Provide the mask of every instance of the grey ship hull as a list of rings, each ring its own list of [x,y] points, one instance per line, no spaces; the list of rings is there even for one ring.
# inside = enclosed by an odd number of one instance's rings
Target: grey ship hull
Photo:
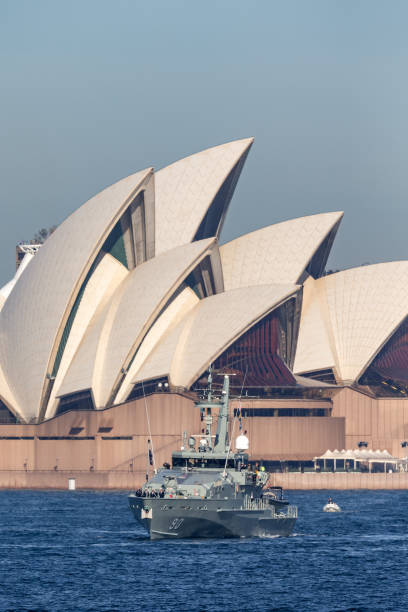
[[[281,512],[276,513],[273,507],[261,510],[243,509],[239,507],[231,507],[231,504],[223,504],[216,500],[207,500],[143,498],[130,495],[129,499],[130,507],[136,519],[149,533],[152,540],[166,538],[170,539],[185,538],[219,538],[288,536],[292,533],[296,520],[296,516],[286,516]]]

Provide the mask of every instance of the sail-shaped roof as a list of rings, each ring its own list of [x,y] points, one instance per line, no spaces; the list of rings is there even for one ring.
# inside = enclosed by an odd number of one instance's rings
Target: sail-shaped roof
[[[214,248],[218,248],[215,239],[207,239],[178,247],[144,263],[130,272],[118,289],[107,307],[100,312],[99,319],[92,322],[92,327],[79,348],[60,390],[60,395],[71,393],[78,390],[78,380],[84,389],[92,388],[97,407],[102,407],[113,402],[140,344],[163,309],[188,275],[208,254]],[[95,364],[93,369],[89,367],[88,363]],[[85,379],[84,372],[89,373]]]
[[[202,300],[188,313],[183,322],[173,329],[169,333],[151,354],[135,377],[134,382],[147,378],[153,378],[169,374],[171,384],[188,389],[206,368],[229,346],[259,320],[268,313],[296,294],[299,288],[293,285],[261,285],[263,286],[241,288],[211,296]]]
[[[156,255],[178,246],[195,240],[218,235],[236,184],[249,150],[253,142],[253,137],[231,142],[208,149],[180,160],[156,172],[155,177],[155,202],[156,206],[155,223]]]
[[[47,406],[44,418],[50,418],[54,415],[58,405],[61,385],[78,349],[89,327],[96,310],[97,310],[111,299],[114,293],[129,273],[126,267],[107,252],[99,261],[85,289],[81,300],[70,332]]]
[[[142,382],[142,381],[170,376],[173,358],[176,352],[182,330],[186,321],[183,319],[176,325],[168,330],[159,343],[154,348],[147,357],[139,369],[134,375],[132,381],[135,384]]]
[[[102,245],[120,217],[139,192],[146,186],[152,175],[152,168],[132,175],[114,184],[92,198],[67,218],[47,240],[21,276],[0,312],[0,358],[5,376],[24,419],[28,421],[37,418],[45,407],[53,376],[54,365],[65,327],[81,288]]]
[[[171,382],[176,386],[190,387],[193,383],[224,350],[253,325],[270,311],[278,307],[285,301],[296,294],[299,288],[293,285],[261,285],[256,287],[246,287],[225,292],[202,300],[188,315],[172,364],[170,375]]]
[[[225,290],[252,285],[274,283],[299,283],[306,270],[313,276],[319,276],[325,266],[331,245],[342,217],[343,212],[331,212],[298,218],[275,224],[244,235],[220,247],[224,278]]]
[[[194,291],[189,287],[185,287],[171,302],[167,308],[161,313],[143,340],[134,359],[130,365],[122,384],[115,399],[115,404],[120,403],[125,401],[133,389],[134,381],[135,376],[142,370],[144,370],[144,364],[149,358],[152,352],[158,347],[166,343],[171,331],[179,325],[184,319],[188,313],[199,301],[199,299]],[[161,373],[156,370],[151,377],[149,374],[146,378],[156,378],[161,377]],[[167,375],[166,367],[163,376]]]
[[[357,381],[368,366],[408,314],[408,261],[399,261],[358,267],[329,275],[315,281],[313,293],[303,306],[295,365],[295,372],[304,373],[328,367],[330,362],[334,360],[334,368],[337,381],[349,383]],[[311,344],[315,334],[322,339],[322,343]]]
[[[309,277],[306,281],[303,287],[303,295],[301,315],[296,353],[294,365],[294,372],[315,372],[323,370],[332,370],[336,367],[335,352],[335,347],[331,347],[331,326],[329,313],[325,301],[319,299],[319,287],[324,284],[324,279],[321,283]]]

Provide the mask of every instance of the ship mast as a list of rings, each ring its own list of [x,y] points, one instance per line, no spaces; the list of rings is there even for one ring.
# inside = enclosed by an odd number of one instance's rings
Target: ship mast
[[[224,374],[224,380],[222,394],[222,401],[219,412],[218,418],[217,429],[214,448],[214,453],[227,453],[228,449],[228,423],[229,413],[228,415],[229,407],[229,376]]]
[[[228,426],[229,414],[229,398],[230,380],[228,375],[224,374],[224,380],[221,394],[221,398],[215,397],[212,387],[212,372],[210,367],[208,379],[208,387],[206,397],[195,403],[200,409],[202,422],[204,419],[205,410],[207,413],[205,416],[205,435],[202,429],[202,437],[205,437],[206,441],[204,448],[195,449],[194,437],[190,438],[188,451],[183,445],[181,452],[176,451],[172,453],[173,462],[183,460],[187,461],[190,459],[198,460],[202,463],[208,463],[209,460],[225,460],[226,455],[228,457],[230,451],[229,444]],[[212,410],[218,410],[218,419],[214,445],[212,443],[212,429],[213,419]],[[191,438],[193,441],[192,445],[190,442]],[[185,432],[185,440],[187,435]]]

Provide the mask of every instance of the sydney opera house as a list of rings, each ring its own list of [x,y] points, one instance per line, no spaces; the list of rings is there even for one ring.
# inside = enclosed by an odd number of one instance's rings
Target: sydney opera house
[[[0,290],[0,470],[89,470],[96,472],[145,471],[147,439],[151,440],[159,463],[181,444],[184,431],[200,433],[200,413],[193,403],[206,383],[208,368],[233,374],[234,408],[241,407],[243,427],[249,432],[252,458],[274,465],[304,465],[328,449],[355,448],[358,444],[405,457],[408,435],[408,261],[369,265],[327,274],[326,263],[344,213],[328,212],[276,223],[221,245],[218,237],[253,139],[243,139],[205,150],[157,171],[147,168],[117,182],[87,201],[65,220],[40,248],[28,249],[14,279]]]

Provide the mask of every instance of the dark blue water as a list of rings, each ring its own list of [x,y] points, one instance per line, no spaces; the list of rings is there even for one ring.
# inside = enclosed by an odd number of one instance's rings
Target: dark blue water
[[[327,499],[327,492],[290,492],[290,499],[299,506],[299,517],[294,537],[263,540],[149,541],[128,510],[126,493],[1,491],[0,586],[0,610],[76,611],[131,611],[135,610],[184,611],[235,611],[270,610],[283,612],[324,611],[408,611],[408,525],[407,512],[408,492],[337,492],[334,497],[344,510],[342,514],[324,514],[322,508]]]

